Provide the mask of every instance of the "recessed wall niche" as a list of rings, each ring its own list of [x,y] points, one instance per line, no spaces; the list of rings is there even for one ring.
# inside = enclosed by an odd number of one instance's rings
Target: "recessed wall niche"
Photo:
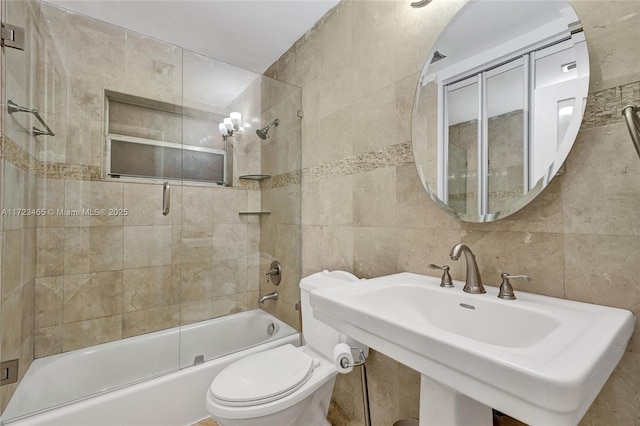
[[[216,123],[221,122],[225,115],[181,106],[125,94],[106,91],[106,131],[105,164],[106,176],[114,178],[129,177],[144,179],[176,179],[191,181],[212,183],[229,186],[233,180],[232,173],[232,151],[226,141],[220,138]]]

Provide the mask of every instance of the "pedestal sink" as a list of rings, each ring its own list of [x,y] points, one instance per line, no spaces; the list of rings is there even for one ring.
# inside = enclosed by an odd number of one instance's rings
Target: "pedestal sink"
[[[521,292],[517,292],[517,300],[502,300],[497,298],[498,288],[486,286],[487,294],[473,295],[462,292],[463,283],[454,282],[454,288],[441,288],[439,278],[407,273],[401,273],[311,292],[310,298],[315,317],[376,350],[420,372],[422,376],[421,389],[420,425],[491,425],[491,407],[532,425],[574,425],[578,423],[621,358],[634,328],[635,318],[630,311]]]

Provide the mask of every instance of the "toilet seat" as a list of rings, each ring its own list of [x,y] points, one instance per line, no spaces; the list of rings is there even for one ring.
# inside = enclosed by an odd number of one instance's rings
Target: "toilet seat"
[[[215,377],[210,387],[210,394],[219,404],[231,407],[243,407],[268,403],[283,398],[299,389],[311,378],[315,364],[313,358],[291,344],[287,344],[270,350],[250,355],[235,362],[227,367]]]

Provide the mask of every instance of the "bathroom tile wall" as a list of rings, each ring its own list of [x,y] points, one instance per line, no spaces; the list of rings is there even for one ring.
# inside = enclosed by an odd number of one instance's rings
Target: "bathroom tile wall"
[[[261,205],[263,210],[271,213],[260,218],[261,234],[260,244],[261,262],[261,271],[268,271],[271,261],[278,260],[281,264],[283,272],[280,283],[277,287],[267,281],[263,272],[260,276],[260,293],[265,294],[277,290],[279,297],[278,302],[268,301],[262,307],[294,327],[300,328],[299,312],[294,309],[300,298],[298,289],[301,267],[300,245],[301,237],[301,199],[302,193],[300,185],[302,121],[297,112],[301,105],[301,92],[299,88],[291,85],[283,85],[276,81],[264,79],[262,90],[262,123],[268,123],[277,118],[280,124],[269,131],[269,138],[261,143],[261,171],[273,177],[261,183]]]
[[[455,1],[434,2],[421,9],[411,9],[408,1],[370,1],[348,0],[341,2],[267,70],[266,75],[303,87],[302,191],[302,276],[324,269],[346,269],[364,278],[404,271],[431,274],[428,263],[448,262],[449,248],[461,241],[474,248],[485,282],[497,285],[500,271],[532,275],[533,282],[515,286],[519,290],[624,308],[640,315],[640,265],[637,260],[640,249],[640,165],[619,114],[624,103],[639,99],[640,3],[625,1],[570,1],[583,23],[591,59],[591,80],[588,107],[582,129],[567,162],[567,174],[555,179],[542,195],[518,213],[489,225],[461,223],[440,211],[423,190],[411,158],[409,141],[413,95],[425,57],[438,35],[462,4]],[[392,424],[397,418],[418,416],[419,374],[374,351],[368,362],[373,424]],[[636,395],[640,382],[640,344],[637,330],[622,360],[581,423],[587,425],[640,424],[640,403]],[[333,425],[362,424],[359,377],[353,375],[338,377],[330,415]],[[461,264],[453,262],[453,278],[464,278]]]

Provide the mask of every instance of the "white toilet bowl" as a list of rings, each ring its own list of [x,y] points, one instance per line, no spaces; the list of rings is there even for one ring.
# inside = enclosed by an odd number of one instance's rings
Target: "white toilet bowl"
[[[331,426],[326,417],[337,373],[333,357],[333,349],[336,344],[346,342],[366,350],[367,348],[351,340],[330,327],[314,319],[309,301],[309,294],[313,289],[334,286],[358,280],[354,275],[342,271],[322,271],[301,280],[302,329],[307,343],[303,348],[287,345],[250,355],[226,367],[213,381],[207,392],[206,401],[207,410],[221,426]]]
[[[326,416],[337,372],[334,364],[314,354],[308,354],[305,347],[296,348],[290,344],[246,357],[226,369],[215,378],[207,393],[206,405],[213,418],[222,426],[329,426]]]

